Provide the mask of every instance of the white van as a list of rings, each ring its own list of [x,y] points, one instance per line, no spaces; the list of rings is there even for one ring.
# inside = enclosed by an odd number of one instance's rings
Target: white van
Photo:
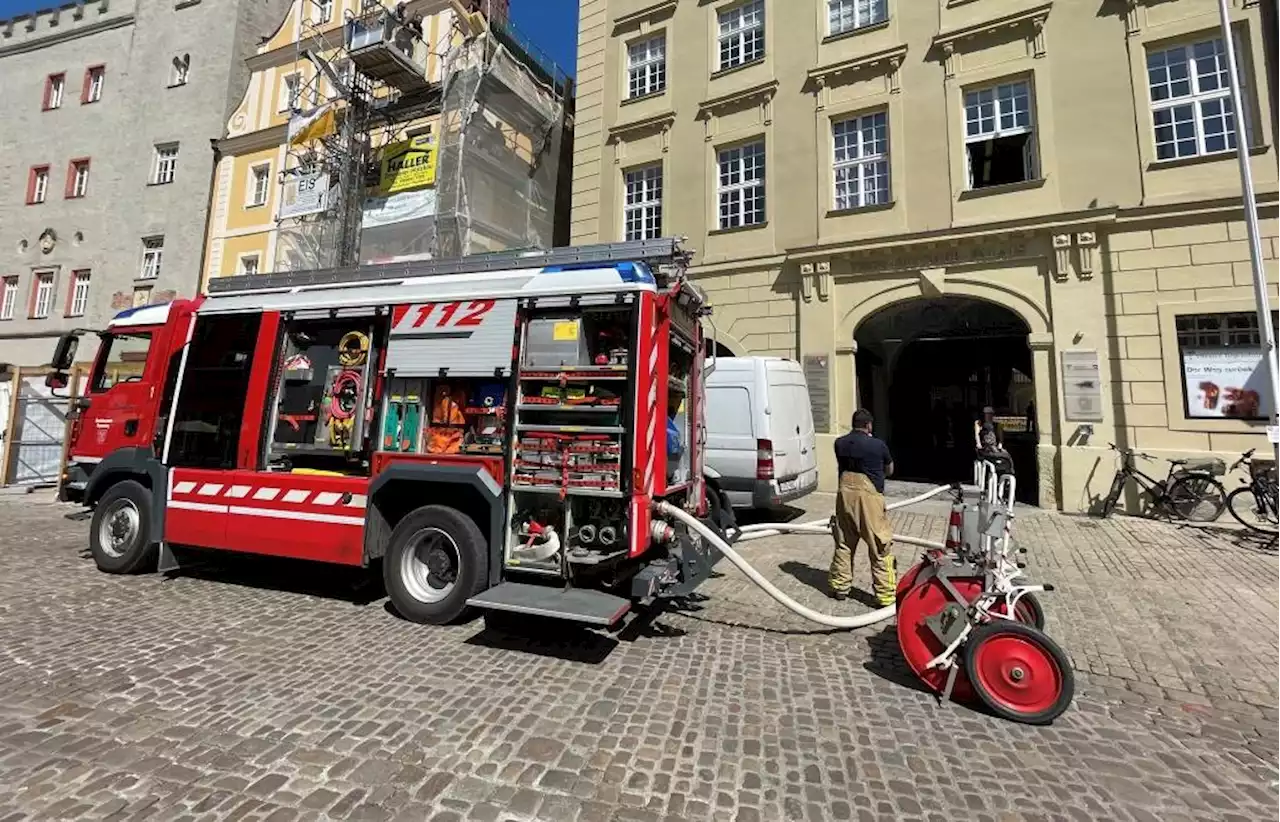
[[[725,493],[734,508],[772,508],[812,492],[818,485],[816,436],[807,386],[801,366],[796,361],[775,357],[719,357],[706,384],[707,423],[706,474]]]

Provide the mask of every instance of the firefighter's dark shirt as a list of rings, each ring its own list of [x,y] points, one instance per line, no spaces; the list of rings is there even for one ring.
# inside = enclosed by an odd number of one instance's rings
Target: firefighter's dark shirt
[[[835,443],[835,453],[840,473],[849,472],[862,473],[870,479],[877,490],[883,493],[884,489],[886,465],[892,462],[891,454],[886,444],[873,436],[855,430],[837,439]]]

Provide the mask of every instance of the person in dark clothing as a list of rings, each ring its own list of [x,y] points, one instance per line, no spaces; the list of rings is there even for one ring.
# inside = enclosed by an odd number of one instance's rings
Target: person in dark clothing
[[[839,473],[839,486],[834,529],[835,549],[829,572],[830,595],[837,600],[846,599],[852,586],[852,568],[853,552],[860,540],[867,543],[871,563],[874,593],[879,604],[885,607],[895,603],[896,574],[891,549],[892,533],[883,494],[886,477],[893,474],[893,459],[886,444],[872,435],[873,417],[869,411],[860,408],[853,416],[853,430],[835,441],[835,452]]]
[[[993,463],[1000,474],[1013,473],[1012,459],[1004,447],[1002,426],[994,420],[994,409],[990,406],[983,408],[983,418],[975,423],[975,446],[977,459]]]

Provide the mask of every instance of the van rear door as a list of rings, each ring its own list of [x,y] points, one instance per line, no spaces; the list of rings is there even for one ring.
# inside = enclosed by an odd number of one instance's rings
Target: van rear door
[[[816,470],[817,458],[814,447],[815,440],[811,408],[806,383],[798,363],[785,360],[766,360],[766,377],[769,394],[768,405],[774,453],[775,474],[779,484],[779,490],[784,496],[798,487],[802,479],[808,479],[807,474]]]
[[[725,490],[746,493],[741,500],[730,494],[736,505],[749,504],[751,496],[750,490],[756,478],[757,436],[753,422],[751,390],[747,384],[715,384],[711,381],[706,387],[707,442],[704,463],[724,478]]]

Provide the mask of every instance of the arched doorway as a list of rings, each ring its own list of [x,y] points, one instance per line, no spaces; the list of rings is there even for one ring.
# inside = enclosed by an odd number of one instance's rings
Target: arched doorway
[[[886,438],[894,455],[898,478],[939,483],[970,479],[974,454],[973,425],[985,406],[992,406],[1005,432],[1005,445],[1014,460],[1020,501],[1038,503],[1038,479],[1032,354],[1028,342],[1029,327],[1017,314],[997,304],[972,297],[946,296],[908,300],[888,305],[862,322],[855,332],[859,403],[874,412],[878,432]]]

